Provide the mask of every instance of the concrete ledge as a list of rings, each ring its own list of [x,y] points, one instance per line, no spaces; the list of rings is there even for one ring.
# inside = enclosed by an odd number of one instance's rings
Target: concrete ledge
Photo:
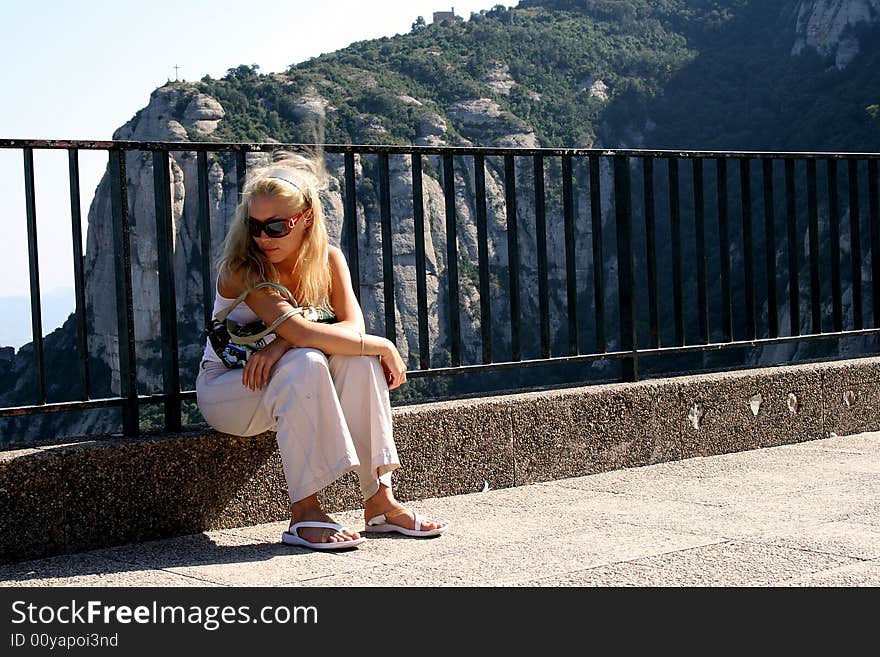
[[[855,360],[539,392],[394,408],[395,435],[403,466],[395,474],[396,490],[402,500],[445,496],[508,487],[692,457],[718,454],[880,429],[880,357]],[[0,563],[185,534],[278,521],[287,517],[289,502],[273,433],[242,439],[208,430],[139,439],[110,438],[68,445],[0,452]],[[329,510],[357,509],[362,505],[354,475],[347,475],[324,491],[323,500]]]

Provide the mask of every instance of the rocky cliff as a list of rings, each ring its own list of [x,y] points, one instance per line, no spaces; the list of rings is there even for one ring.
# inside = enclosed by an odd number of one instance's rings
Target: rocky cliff
[[[142,384],[145,390],[157,390],[162,383],[159,369],[158,262],[155,244],[152,159],[134,153],[127,157],[128,202],[131,222],[132,266],[136,351],[142,364]],[[202,310],[201,249],[197,224],[198,208],[195,156],[185,152],[172,155],[172,210],[178,315],[181,320],[181,359],[184,366],[195,366],[203,345],[197,338]],[[395,312],[401,353],[415,367],[418,350],[415,252],[411,162],[409,156],[391,156],[389,162],[396,305]],[[108,178],[101,182],[90,212],[88,242],[87,291],[93,318],[93,345],[113,370],[112,390],[118,390],[116,312],[113,294],[115,276]],[[149,105],[113,136],[119,139],[145,141],[183,141],[189,131],[200,129],[200,137],[209,133],[224,114],[221,104],[184,83],[160,88],[151,97]],[[429,326],[434,364],[442,364],[448,357],[446,285],[446,219],[439,157],[425,157],[423,183]],[[355,175],[358,188],[358,235],[362,304],[370,330],[383,332],[385,314],[377,175],[374,156],[356,157]],[[537,146],[535,136],[488,97],[452,103],[445,118],[420,123],[416,143],[443,145],[446,120],[456,125],[459,133],[487,146]],[[458,224],[465,359],[476,362],[479,348],[477,319],[479,304],[473,272],[478,258],[472,159],[456,157],[456,212]],[[209,197],[213,251],[208,257],[214,262],[234,211],[236,190],[233,163],[211,155],[209,169]],[[507,231],[502,162],[490,157],[486,179],[490,267],[505,278],[507,269]],[[343,223],[343,157],[330,154],[327,158],[330,177],[322,198],[332,243],[341,244]],[[533,211],[528,203],[519,203],[519,224],[524,228],[521,275],[526,279],[535,277]],[[312,91],[297,107],[298,115],[309,121],[328,104]],[[518,177],[522,198],[529,198],[532,170],[521,165]],[[550,252],[563,253],[561,230],[548,235]],[[249,167],[264,162],[265,154],[248,154]],[[533,312],[535,304],[528,298],[524,300],[525,312]],[[211,111],[191,112],[194,103]],[[496,347],[505,345],[502,330]],[[182,115],[175,108],[186,107]]]
[[[839,69],[845,68],[858,53],[861,47],[860,38],[856,28],[880,21],[880,0],[803,0],[798,3],[796,23],[796,40],[792,49],[794,55],[801,53],[805,47],[811,47],[824,56],[833,57],[834,65]]]

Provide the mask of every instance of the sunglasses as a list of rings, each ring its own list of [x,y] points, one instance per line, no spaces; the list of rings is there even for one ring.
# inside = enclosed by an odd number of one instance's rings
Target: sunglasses
[[[250,236],[256,238],[264,232],[268,238],[278,238],[286,236],[293,230],[300,218],[305,214],[305,210],[294,216],[286,219],[273,219],[268,221],[262,222],[250,217],[246,220]]]

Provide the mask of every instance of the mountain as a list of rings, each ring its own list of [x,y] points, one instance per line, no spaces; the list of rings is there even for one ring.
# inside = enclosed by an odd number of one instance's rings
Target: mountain
[[[113,135],[116,139],[158,141],[312,142],[316,123],[323,125],[327,143],[768,150],[880,150],[880,0],[522,0],[516,8],[495,7],[469,17],[426,26],[417,21],[409,34],[363,42],[292,66],[285,73],[261,74],[254,65],[231,68],[223,78],[167,84],[153,92],[149,103]],[[201,351],[201,258],[215,256],[235,204],[235,172],[229,156],[209,157],[209,202],[213,253],[202,254],[196,224],[198,209],[195,156],[182,151],[172,161],[177,316],[194,318],[180,325],[181,367],[185,386],[190,386]],[[156,248],[151,159],[134,154],[127,156],[128,200],[132,223],[132,271],[141,393],[159,390],[161,381]],[[119,387],[114,290],[109,180],[105,175],[90,208],[86,264],[90,348],[95,394],[110,394]],[[448,356],[445,283],[447,269],[441,167],[434,156],[425,158],[426,240],[432,364],[444,364]],[[464,362],[479,362],[479,299],[474,280],[477,255],[472,159],[455,159]],[[361,296],[369,327],[382,331],[384,307],[375,161],[365,157],[357,161]],[[412,210],[404,203],[392,205],[398,326],[406,329],[397,341],[405,358],[416,367],[418,350]],[[488,158],[486,174],[489,244],[497,318],[506,310],[508,266],[503,164]],[[45,342],[54,375],[49,383],[49,400],[72,398],[78,374],[72,321]],[[563,231],[549,232],[553,353],[565,352]],[[0,374],[3,405],[27,404],[36,378],[21,353]],[[519,203],[522,290],[537,290],[533,209]],[[331,179],[323,195],[332,241],[342,241],[342,161],[328,156]],[[52,419],[0,424],[0,443],[40,431],[95,432],[101,422],[92,415],[88,427],[70,422],[53,430]],[[398,402],[443,391],[462,393],[488,384],[457,377],[452,383],[418,381],[397,397]],[[817,355],[816,348],[785,345],[727,365],[766,363]],[[391,157],[391,198],[408,198],[412,178],[406,158]],[[548,166],[548,218],[561,214],[556,170]],[[613,241],[604,248],[608,300],[616,299]],[[500,325],[494,333],[496,359],[510,352],[510,333]],[[576,381],[609,373],[607,362],[570,371]],[[524,165],[516,176],[520,195],[531,197],[530,171]],[[536,322],[524,321],[526,351],[539,343]],[[590,252],[578,260],[578,280],[593,276]],[[536,293],[523,297],[523,318],[537,317]],[[589,185],[579,184],[575,199],[580,208],[589,207]],[[595,328],[584,320],[582,343],[592,345]],[[579,225],[577,244],[590,244],[591,232]],[[591,301],[585,288],[578,297],[586,317]],[[610,172],[603,168],[603,190],[610,192]],[[614,220],[605,197],[603,223]],[[117,419],[107,412],[103,427],[114,427]],[[507,373],[503,385],[517,384],[516,374]],[[547,373],[530,384],[554,382]],[[609,316],[612,349],[617,330]]]
[[[363,42],[294,66],[282,75],[260,75],[255,68],[240,66],[221,80],[202,79],[194,88],[217,99],[228,113],[216,132],[216,138],[309,142],[309,117],[326,115],[328,141],[342,143],[427,143],[577,147],[637,145],[680,148],[818,149],[851,150],[880,145],[876,125],[865,108],[878,102],[878,0],[747,1],[736,0],[524,0],[513,10],[500,6],[458,21],[414,29],[409,35]]]

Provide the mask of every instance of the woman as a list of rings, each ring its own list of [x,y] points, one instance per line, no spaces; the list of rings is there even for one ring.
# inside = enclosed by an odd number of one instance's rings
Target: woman
[[[286,543],[317,549],[352,548],[365,540],[359,533],[336,524],[320,507],[318,492],[350,470],[357,473],[364,500],[365,532],[398,532],[408,536],[436,536],[446,528],[446,524],[420,517],[397,502],[391,488],[391,472],[400,465],[393,440],[389,390],[406,383],[406,367],[395,345],[384,337],[366,334],[363,315],[351,285],[349,269],[340,249],[329,246],[318,190],[325,176],[321,157],[282,154],[282,159],[249,175],[219,262],[214,314],[232,304],[235,298],[257,282],[272,281],[287,287],[298,304],[332,311],[339,322],[332,324],[311,322],[295,315],[275,328],[276,338],[249,357],[243,369],[227,369],[208,341],[196,384],[198,404],[205,420],[218,431],[247,437],[275,428],[291,504],[291,525],[281,538]],[[251,291],[228,318],[242,324],[261,319],[267,326],[292,308],[286,299],[270,286]]]

